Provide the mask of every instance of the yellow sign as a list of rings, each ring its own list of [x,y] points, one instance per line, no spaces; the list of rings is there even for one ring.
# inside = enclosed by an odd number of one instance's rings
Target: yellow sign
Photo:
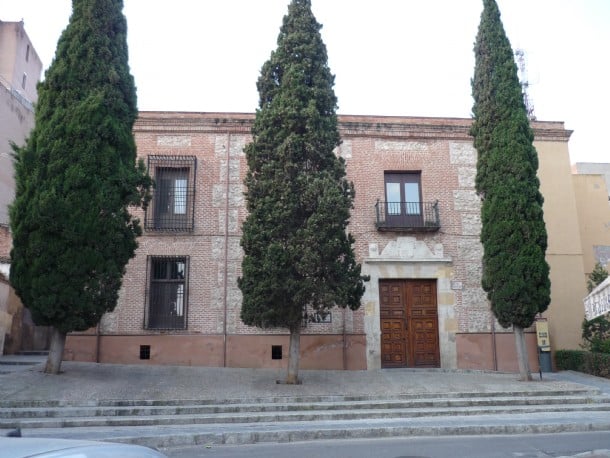
[[[540,351],[551,351],[550,342],[548,328],[548,323],[546,319],[537,320],[535,324],[536,326],[537,342],[538,348],[539,346]]]

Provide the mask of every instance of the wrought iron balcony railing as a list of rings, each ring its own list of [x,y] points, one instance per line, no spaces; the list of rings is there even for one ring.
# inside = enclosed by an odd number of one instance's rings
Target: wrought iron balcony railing
[[[439,214],[438,201],[432,202],[383,202],[378,200],[375,205],[376,219],[376,226],[379,231],[422,232],[433,232],[440,230],[440,218]]]

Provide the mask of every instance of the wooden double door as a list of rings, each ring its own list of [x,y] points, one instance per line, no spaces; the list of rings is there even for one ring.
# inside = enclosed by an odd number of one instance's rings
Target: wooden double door
[[[439,349],[436,280],[380,280],[381,363],[383,368],[400,367],[440,367],[440,354]]]

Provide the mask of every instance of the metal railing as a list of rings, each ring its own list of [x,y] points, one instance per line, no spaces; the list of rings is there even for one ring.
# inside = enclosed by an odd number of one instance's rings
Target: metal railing
[[[438,205],[438,201],[432,202],[384,202],[378,200],[375,205],[376,221],[376,226],[379,231],[429,232],[439,231],[440,227],[440,218]]]

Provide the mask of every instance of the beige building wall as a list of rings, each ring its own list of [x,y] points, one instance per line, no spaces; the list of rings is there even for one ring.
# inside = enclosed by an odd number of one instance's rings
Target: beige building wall
[[[4,84],[12,88],[29,102],[34,103],[37,101],[37,84],[41,77],[42,63],[31,42],[24,28],[24,22],[6,22],[0,21],[0,76]]]
[[[581,324],[584,318],[583,298],[586,294],[583,265],[583,253],[575,194],[572,182],[568,145],[569,132],[564,131],[555,136],[551,131],[546,139],[537,139],[535,144],[539,158],[539,169],[538,174],[541,184],[541,191],[544,197],[544,215],[548,236],[547,260],[550,266],[551,292],[551,303],[545,315],[549,322],[549,330],[552,350],[565,349],[578,349],[581,342]]]
[[[574,174],[583,175],[602,175],[606,185],[606,189],[608,192],[608,196],[610,199],[610,163],[578,162],[572,165],[572,170]]]
[[[610,181],[610,164],[588,164],[599,168],[586,166],[584,174],[582,167],[576,169],[577,174],[572,175],[578,214],[578,219],[584,258],[584,270],[585,276],[591,273],[597,261],[610,270],[610,205],[608,185]]]

